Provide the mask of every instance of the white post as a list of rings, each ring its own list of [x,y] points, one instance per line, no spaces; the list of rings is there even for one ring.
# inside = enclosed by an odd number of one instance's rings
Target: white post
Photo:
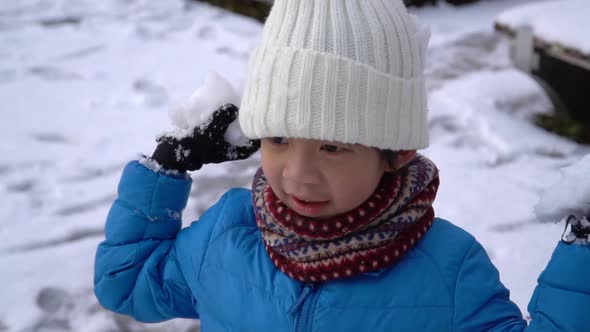
[[[534,54],[534,42],[533,29],[530,25],[526,25],[518,28],[516,32],[516,37],[514,41],[512,46],[511,53],[512,59],[516,67],[521,70],[526,72],[530,72],[538,66],[536,58]]]

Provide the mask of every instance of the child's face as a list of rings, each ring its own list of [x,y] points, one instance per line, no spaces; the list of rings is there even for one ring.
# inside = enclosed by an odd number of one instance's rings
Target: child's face
[[[284,138],[262,138],[261,151],[263,171],[271,187],[279,199],[290,208],[301,215],[314,218],[327,218],[349,211],[360,205],[372,195],[384,174],[389,168],[377,149],[368,147],[358,144],[347,144],[317,140]]]

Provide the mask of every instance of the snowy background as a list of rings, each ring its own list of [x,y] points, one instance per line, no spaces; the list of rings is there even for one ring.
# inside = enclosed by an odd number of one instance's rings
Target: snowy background
[[[0,231],[0,331],[198,331],[198,321],[176,320],[158,325],[142,325],[105,311],[97,303],[92,292],[93,260],[97,244],[101,241],[104,223],[123,165],[141,153],[152,153],[155,136],[172,128],[167,111],[185,100],[203,81],[211,68],[232,82],[237,92],[242,90],[247,57],[260,36],[261,24],[204,4],[176,0],[160,1],[138,0],[21,0],[0,2]],[[509,7],[534,0],[494,0],[459,8],[444,5],[413,11],[433,29],[428,65],[431,147],[421,152],[435,161],[441,170],[441,187],[435,206],[438,215],[472,232],[486,248],[516,302],[524,313],[536,282],[562,232],[562,225],[536,222],[533,210],[540,193],[559,177],[559,169],[581,159],[590,149],[541,131],[529,123],[532,114],[551,111],[549,100],[532,80],[511,68],[507,41],[493,32],[493,18]],[[195,219],[229,187],[248,185],[260,159],[255,159],[205,168],[195,173],[193,190],[185,216],[185,225]]]

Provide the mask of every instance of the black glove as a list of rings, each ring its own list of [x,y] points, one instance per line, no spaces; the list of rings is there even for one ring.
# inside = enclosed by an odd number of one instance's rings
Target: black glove
[[[252,140],[248,145],[242,146],[235,146],[225,141],[224,136],[227,129],[230,124],[237,119],[238,113],[238,108],[232,104],[226,104],[215,111],[212,115],[208,124],[203,127],[196,127],[191,135],[180,139],[169,136],[162,136],[156,141],[159,143],[151,158],[167,170],[176,170],[181,172],[197,170],[201,168],[204,164],[215,163],[221,163],[227,161],[246,159],[256,152],[260,147],[260,140]]]
[[[568,243],[573,243],[576,241],[586,241],[590,242],[590,217],[583,217],[580,219],[576,218],[574,215],[570,215],[566,221],[566,225],[564,230],[564,234],[562,234],[562,240]],[[569,224],[570,228],[570,232],[566,235],[565,233]]]

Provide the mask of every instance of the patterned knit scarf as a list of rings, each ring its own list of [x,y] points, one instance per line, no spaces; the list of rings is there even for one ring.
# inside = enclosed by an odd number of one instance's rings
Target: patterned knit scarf
[[[434,217],[432,205],[439,185],[438,170],[433,162],[418,154],[408,165],[394,173],[385,173],[375,192],[360,206],[343,214],[327,219],[315,219],[302,216],[291,210],[278,199],[268,183],[261,169],[257,172],[253,181],[252,195],[257,224],[261,232],[270,258],[277,267],[292,278],[304,282],[318,282],[348,277],[377,270],[393,264],[403,255],[416,244],[432,224]]]

